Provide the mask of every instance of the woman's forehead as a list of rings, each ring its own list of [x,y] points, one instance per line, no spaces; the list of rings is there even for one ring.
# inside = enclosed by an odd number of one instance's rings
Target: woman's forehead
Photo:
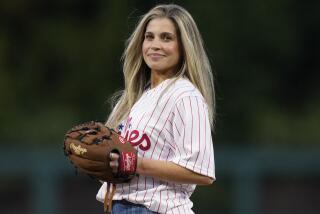
[[[146,28],[146,32],[168,32],[174,34],[176,34],[176,28],[172,20],[168,18],[164,17],[162,18],[155,18],[149,21]]]

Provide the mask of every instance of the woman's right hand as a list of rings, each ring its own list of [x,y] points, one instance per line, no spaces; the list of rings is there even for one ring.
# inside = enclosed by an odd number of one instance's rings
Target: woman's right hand
[[[111,151],[110,156],[110,164],[109,162],[111,169],[112,167],[112,172],[115,174],[117,174],[118,170],[119,162],[119,155],[116,153],[112,153]]]

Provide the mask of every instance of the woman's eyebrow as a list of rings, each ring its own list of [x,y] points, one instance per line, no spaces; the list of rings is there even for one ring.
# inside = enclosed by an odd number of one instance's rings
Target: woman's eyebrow
[[[176,34],[171,32],[163,32],[159,35],[171,36],[172,37],[176,37]]]
[[[162,32],[159,33],[161,34],[166,34],[175,35],[175,33],[166,31]],[[145,34],[149,34],[147,33],[151,34],[154,34],[154,32],[150,31],[146,31]]]

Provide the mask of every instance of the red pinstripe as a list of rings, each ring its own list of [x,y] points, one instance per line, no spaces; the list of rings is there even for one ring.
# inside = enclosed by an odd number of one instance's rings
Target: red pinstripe
[[[183,126],[185,126],[185,125],[180,112],[179,109],[177,109],[179,116],[182,122]],[[183,99],[182,102],[183,104]],[[177,108],[177,107],[176,106],[176,108]]]
[[[178,128],[177,127],[176,123],[174,122],[173,122],[175,126],[174,128],[175,128],[178,133],[179,137],[181,136],[181,135]],[[184,127],[184,126],[183,125],[183,127]]]
[[[170,119],[172,119],[174,116],[175,115],[174,112],[171,112],[172,115],[169,120],[168,121],[170,124],[172,128],[173,124],[173,123]]]
[[[198,131],[199,139],[198,143],[199,147],[199,152],[198,152],[196,160],[194,164],[193,169],[193,171],[195,167],[198,160],[199,155],[200,151],[200,146],[201,138],[200,129],[201,131],[200,126],[200,116],[199,107],[198,100],[196,97],[197,102],[198,114]]]
[[[179,197],[179,204],[181,204],[181,197]],[[180,183],[180,190],[182,186]]]
[[[137,125],[137,129],[139,127],[140,123],[144,117],[145,113],[146,115],[146,112],[144,112],[143,116],[142,116]]]
[[[160,200],[161,202],[162,193],[162,189],[160,192]],[[160,202],[157,209],[157,212],[159,212],[160,204]]]
[[[167,197],[166,204],[167,204],[165,212],[166,214],[168,207],[168,203],[169,195],[169,191],[167,191]],[[165,189],[168,190],[168,189],[169,188]],[[168,186],[168,185],[167,184],[167,186]],[[159,212],[159,209],[158,210]]]
[[[209,175],[209,172],[208,172],[210,164],[211,164],[211,155],[210,155],[207,169],[207,175]],[[212,144],[210,144],[210,150],[212,148]]]
[[[207,139],[206,127],[207,129],[206,125],[207,123],[205,120],[204,127],[205,125],[204,130],[205,134],[204,135],[204,142],[205,140],[204,144],[205,146],[204,151],[208,151],[206,149],[206,147],[207,141],[206,143]],[[203,162],[207,153],[205,152],[204,152],[202,162],[201,161],[200,174],[202,171]],[[206,114],[205,111],[203,111],[204,117],[204,119]],[[203,103],[203,110],[205,110],[204,105]]]
[[[165,127],[165,131],[168,132],[166,133],[170,135],[170,139],[174,139],[174,137],[171,131],[167,129],[169,128]]]
[[[175,150],[175,148],[174,144],[170,141],[168,140],[167,142],[171,149]],[[169,129],[168,131],[166,127],[165,130],[170,136],[170,132]],[[170,138],[171,136],[170,140],[173,140],[174,139],[172,135],[171,133],[171,135]]]
[[[177,109],[178,113],[182,122],[184,131],[183,132],[183,141],[182,139],[183,143],[183,149],[185,154],[187,154],[187,150],[185,148],[185,135],[186,131],[184,130],[186,130],[185,123],[182,118],[181,114],[178,108]],[[182,102],[184,109],[184,113],[186,109],[185,108],[185,107],[183,99],[181,102]],[[180,159],[178,163],[179,165],[180,163]],[[185,165],[186,168],[187,164],[187,162]]]
[[[190,97],[188,97],[189,101],[190,109],[192,115],[191,119],[192,117],[191,124],[191,130],[193,130],[193,117],[194,117],[192,108],[191,101]],[[186,163],[186,167],[188,165],[189,161],[190,160],[192,156],[193,144],[193,137],[191,134],[190,138],[191,136],[191,154]]]

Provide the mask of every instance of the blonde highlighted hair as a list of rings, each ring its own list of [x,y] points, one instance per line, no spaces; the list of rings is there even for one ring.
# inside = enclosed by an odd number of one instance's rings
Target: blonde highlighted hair
[[[206,101],[208,106],[211,128],[213,128],[215,116],[215,99],[214,82],[210,63],[204,48],[203,40],[195,22],[190,14],[183,7],[173,4],[159,5],[153,8],[141,18],[133,32],[126,43],[126,47],[122,55],[124,79],[125,83],[125,89],[115,94],[112,98],[114,105],[111,113],[106,123],[107,126],[115,128],[122,122],[129,113],[131,108],[143,93],[147,84],[150,80],[150,70],[144,62],[142,52],[142,45],[146,28],[148,24],[152,19],[159,18],[167,18],[174,22],[177,32],[179,41],[181,45],[181,55],[182,60],[181,65],[174,78],[179,78],[183,77],[188,78],[201,93]]]

